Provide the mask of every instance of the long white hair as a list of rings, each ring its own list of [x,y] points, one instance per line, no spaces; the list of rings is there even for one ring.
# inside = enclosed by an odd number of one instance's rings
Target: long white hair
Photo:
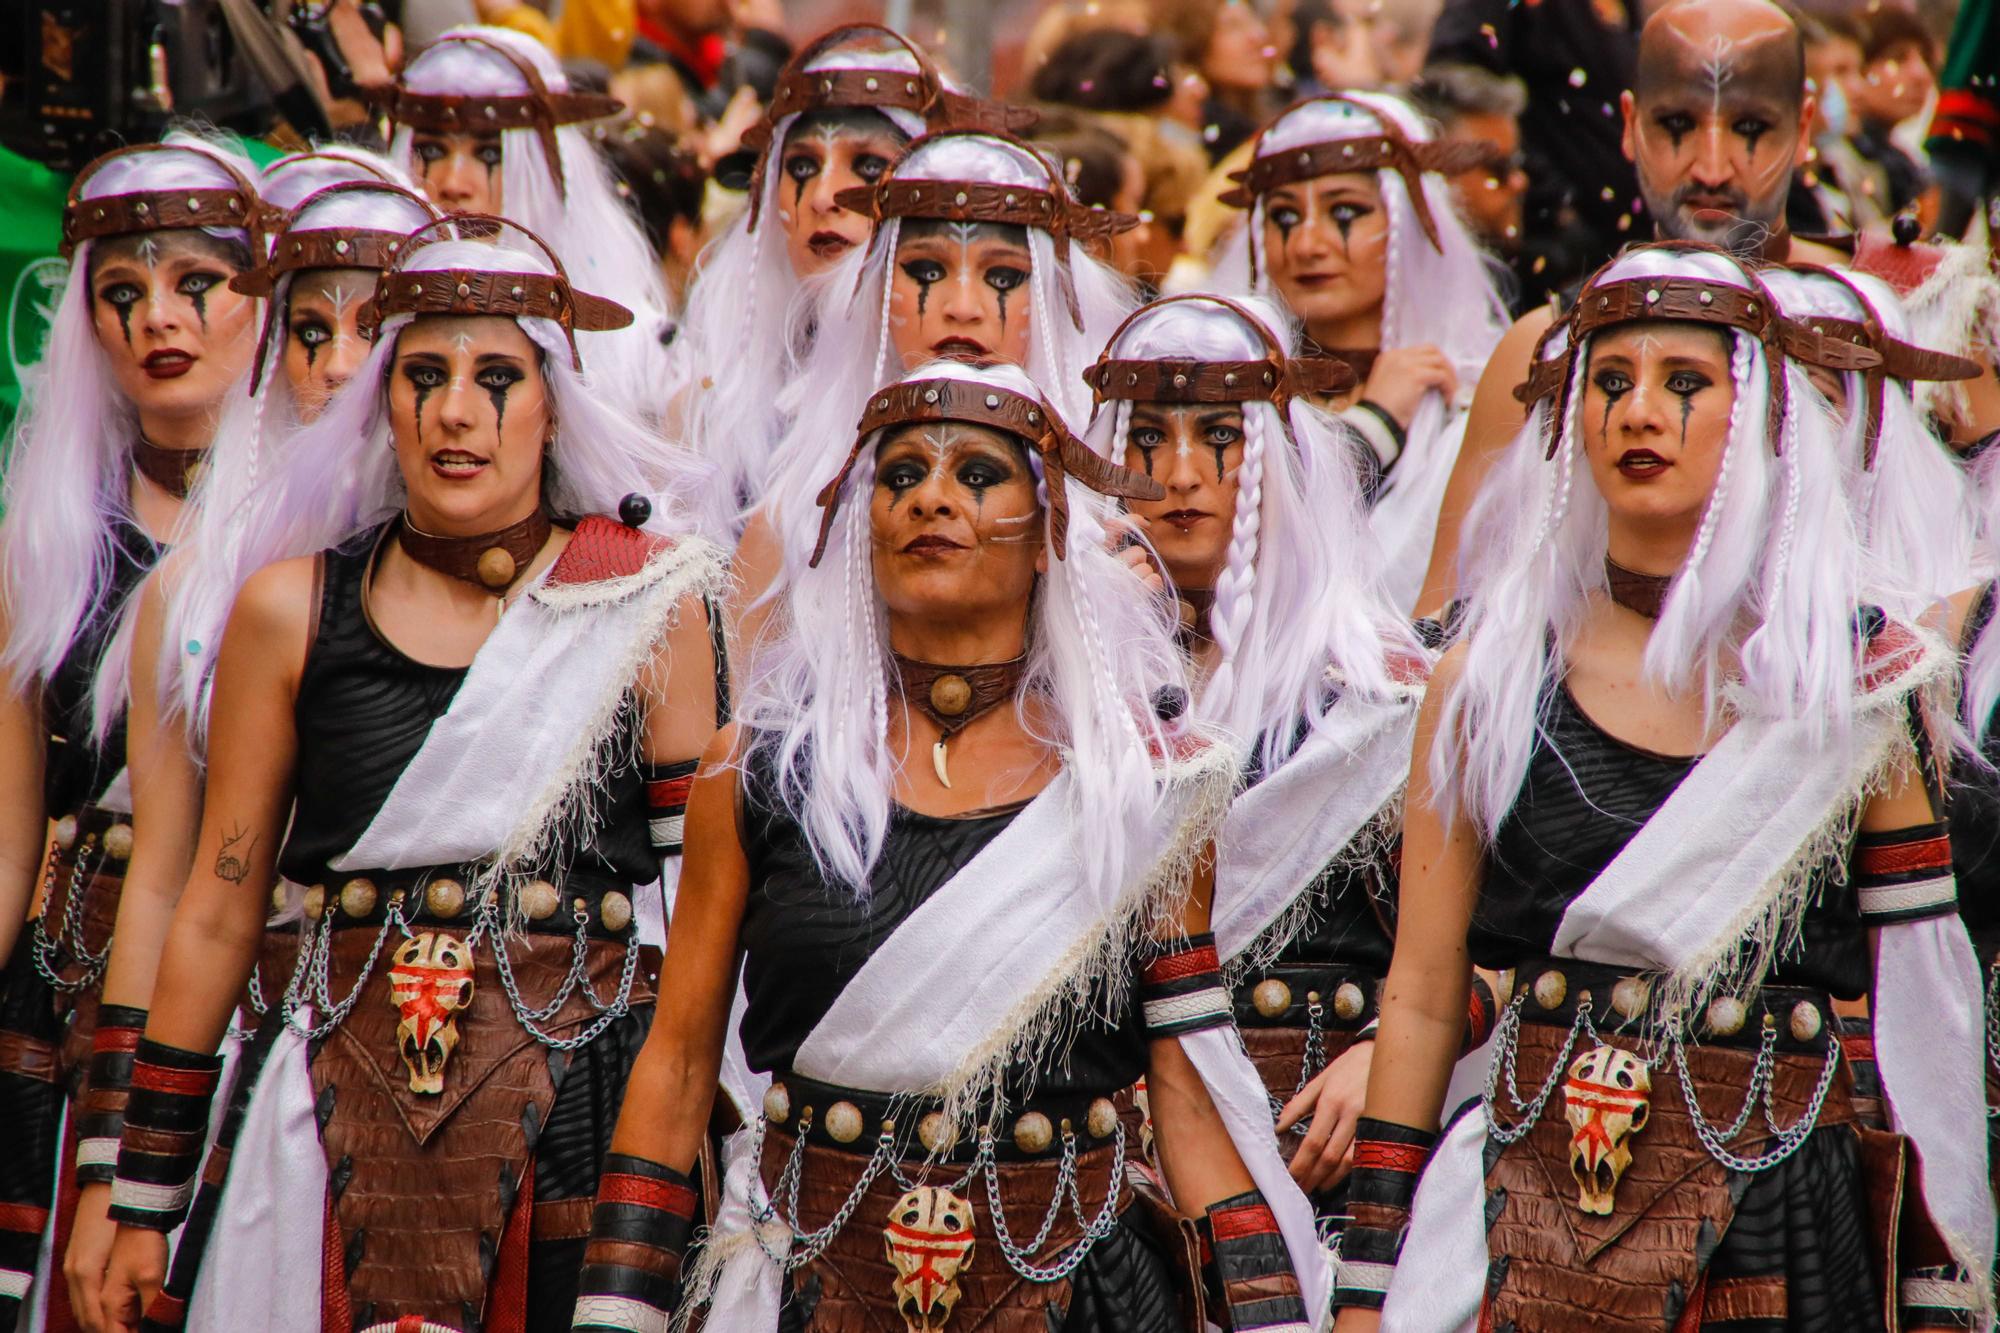
[[[1751,335],[1726,329],[1735,394],[1716,484],[1644,653],[1644,677],[1658,687],[1699,693],[1712,719],[1724,703],[1766,717],[1810,719],[1827,736],[1848,724],[1856,671],[1855,612],[1864,595],[1859,542],[1842,484],[1839,430],[1796,363],[1782,368],[1788,393],[1779,457],[1767,435],[1768,385],[1764,346]],[[1432,779],[1447,818],[1464,809],[1489,838],[1510,811],[1527,771],[1552,673],[1559,673],[1561,648],[1579,626],[1592,593],[1604,591],[1608,511],[1590,476],[1579,425],[1591,349],[1586,339],[1569,370],[1569,409],[1556,430],[1556,457],[1543,462],[1554,395],[1538,404],[1486,486],[1514,487],[1487,530],[1490,572],[1466,606],[1463,672],[1447,696],[1430,760]],[[1599,281],[1681,276],[1742,287],[1755,286],[1735,261],[1720,254],[1649,247],[1627,253]],[[1740,688],[1728,688],[1732,658],[1740,670]]]
[[[581,127],[562,124],[553,131],[560,156],[561,187],[535,129],[513,128],[501,130],[501,212],[546,240],[580,290],[609,294],[634,312],[635,322],[623,330],[578,335],[589,347],[593,378],[644,420],[659,418],[676,390],[676,364],[661,340],[673,326],[672,306],[650,244],[614,188],[609,171]],[[522,97],[532,92],[520,70],[487,44],[503,47],[534,67],[549,92],[569,92],[569,82],[555,56],[539,42],[523,34],[496,27],[468,25],[451,28],[406,66],[399,85],[416,94]],[[389,154],[416,180],[423,175],[413,153],[410,127],[397,126]]]
[[[5,482],[4,519],[0,519],[0,596],[4,596],[10,631],[0,657],[17,690],[26,690],[52,676],[76,636],[95,615],[116,613],[100,606],[113,560],[112,523],[132,519],[130,445],[137,428],[136,413],[117,385],[94,331],[90,286],[91,256],[96,244],[86,240],[76,248],[50,331],[44,360],[23,373],[22,401]],[[164,136],[165,151],[135,153],[109,162],[83,182],[82,198],[97,199],[130,193],[186,189],[237,189],[241,179],[254,179],[255,166],[230,148],[178,129]],[[208,233],[249,245],[247,230],[217,228]]]
[[[182,542],[176,548],[158,685],[166,712],[184,719],[192,739],[199,743],[206,734],[209,671],[242,576],[238,549],[250,496],[257,494],[268,465],[281,465],[289,443],[304,425],[290,381],[281,368],[291,290],[299,272],[284,273],[268,299],[277,313],[261,348],[265,375],[258,392],[232,394],[201,480],[189,497]],[[362,229],[408,235],[432,221],[436,213],[417,199],[388,189],[374,190],[363,187],[306,199],[278,239],[322,229]]]
[[[818,519],[813,502],[838,452],[828,441],[860,418],[869,393],[904,376],[894,357],[889,312],[900,219],[881,221],[869,245],[832,268],[816,304],[816,333],[811,351],[786,390],[785,405],[793,419],[782,441],[765,501],[783,541],[788,572],[806,556]],[[1069,421],[1088,420],[1091,399],[1081,375],[1137,301],[1125,280],[1074,242],[1068,247],[1068,271],[1076,293],[1082,328],[1072,321],[1063,291],[1062,274],[1050,232],[1026,227],[1031,272],[1028,284],[1031,337],[1027,373]],[[918,142],[885,179],[966,181],[1048,190],[1054,183],[1042,161],[1021,145],[988,135],[956,134]]]
[[[413,191],[418,189],[401,165],[402,159],[393,160],[382,154],[355,145],[336,143],[284,155],[265,165],[257,180],[260,199],[267,207],[289,213],[318,191],[339,183],[375,181],[384,182]]]
[[[1197,691],[1194,715],[1248,741],[1257,738],[1267,769],[1284,761],[1302,738],[1300,722],[1318,723],[1336,696],[1327,686],[1330,669],[1342,690],[1380,698],[1391,692],[1390,651],[1420,661],[1423,651],[1407,622],[1395,612],[1380,584],[1381,555],[1367,521],[1359,487],[1360,445],[1344,428],[1300,397],[1283,406],[1260,400],[1243,403],[1244,442],[1230,546],[1217,586],[1210,626],[1220,653],[1216,671]],[[1266,341],[1240,314],[1219,302],[1181,299],[1144,309],[1106,351],[1118,360],[1256,361],[1268,356]],[[1130,427],[1132,402],[1114,399],[1099,411],[1088,440],[1097,451],[1122,463]],[[1275,300],[1248,296],[1235,298],[1289,354],[1296,332]]]
[[[789,590],[788,631],[760,648],[737,714],[746,726],[768,734],[782,798],[804,828],[822,871],[864,896],[887,830],[895,772],[908,757],[891,752],[886,731],[891,665],[886,613],[873,579],[869,491],[878,439],[871,439],[847,478],[824,558],[817,568],[802,568]],[[1041,706],[1019,712],[1045,742],[1064,753],[1081,826],[1090,830],[1085,871],[1093,887],[1114,888],[1156,849],[1139,840],[1163,790],[1151,755],[1172,752],[1153,702],[1167,692],[1185,689],[1183,669],[1162,610],[1105,545],[1106,501],[1066,478],[1069,523],[1065,559],[1058,559],[1043,527],[1048,573],[1039,579],[1031,601],[1026,670],[1018,697]],[[907,377],[959,379],[1043,398],[1034,380],[1013,366],[936,362]],[[819,452],[830,475],[848,443],[828,421]],[[1046,513],[1046,480],[1031,453]]]
[[[1966,653],[1962,693],[1965,736],[1961,738],[1974,752],[1989,730],[1996,707],[2000,702],[2000,613],[1990,618]],[[1989,579],[1994,563],[2000,563],[2000,448],[1988,447],[1969,465],[1970,485],[1980,507],[1982,554]]]
[[[241,543],[236,562],[237,584],[267,563],[324,550],[398,514],[407,498],[392,442],[388,412],[388,379],[401,334],[414,317],[402,313],[384,320],[368,358],[315,421],[299,431],[263,469],[265,476],[239,506]],[[556,430],[544,467],[544,494],[551,512],[563,516],[617,512],[622,497],[641,492],[654,501],[650,529],[675,535],[692,529],[692,504],[708,484],[707,469],[684,450],[663,448],[649,428],[597,394],[592,380],[572,367],[569,341],[554,320],[519,316],[516,322],[538,348]],[[489,273],[547,276],[555,271],[544,254],[526,245],[509,244],[443,238],[404,252],[393,273],[475,268]],[[200,676],[212,668],[214,646],[205,642],[182,668]]]
[[[680,428],[689,446],[718,465],[731,495],[755,503],[767,486],[773,456],[787,420],[777,402],[810,341],[812,296],[791,265],[778,212],[784,150],[800,116],[788,114],[777,122],[762,155],[759,200],[739,214],[700,256],[673,351],[685,363],[686,407]],[[861,68],[918,72],[917,61],[905,47],[881,33],[863,31],[804,62],[807,71]],[[902,108],[869,107],[906,142],[924,132],[923,118]]]
[[[1873,469],[1864,468],[1868,427],[1863,374],[1849,371],[1844,377],[1848,408],[1839,440],[1850,497],[1872,565],[1889,571],[1889,584],[1915,595],[1911,605],[1891,608],[1911,618],[1963,587],[1978,557],[1978,514],[1962,468],[1914,408],[1910,384],[1893,378],[1884,381],[1879,441]],[[1901,301],[1887,284],[1862,273],[1845,275],[1854,286],[1822,273],[1769,269],[1760,275],[1784,314],[1809,324],[1814,316],[1861,322],[1872,315],[1891,338],[1910,341],[1909,323]]]

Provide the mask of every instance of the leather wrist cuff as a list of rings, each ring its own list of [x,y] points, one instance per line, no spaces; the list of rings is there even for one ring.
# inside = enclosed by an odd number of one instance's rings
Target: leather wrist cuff
[[[1222,1327],[1230,1333],[1245,1333],[1250,1330],[1304,1333],[1312,1328],[1284,1238],[1275,1218],[1259,1191],[1253,1190],[1212,1204],[1196,1226],[1202,1241],[1204,1276]]]
[[[123,1131],[137,1049],[147,1020],[146,1009],[106,1004],[100,1007],[87,1066],[86,1087],[77,1112],[78,1147],[75,1162],[75,1178],[78,1185],[110,1183],[114,1177],[119,1144]]]
[[[656,853],[663,856],[680,855],[683,850],[685,812],[699,761],[693,759],[665,765],[641,765],[641,775],[645,783],[648,806],[650,841]]]
[[[1860,834],[1850,863],[1861,915],[1866,925],[1877,926],[1954,914],[1958,906],[1948,826],[1940,822],[1891,831]]]
[[[665,1326],[665,1318],[679,1303],[683,1259],[693,1228],[699,1194],[689,1176],[653,1161],[615,1152],[607,1155],[594,1210],[580,1278],[573,1328],[608,1333],[636,1333]]]
[[[221,1072],[222,1058],[168,1046],[142,1037],[137,1043],[123,1131],[112,1188],[110,1217],[121,1224],[156,1230],[171,1230],[184,1219],[197,1183],[197,1172],[211,1105]]]
[[[1438,1134],[1364,1116],[1357,1125],[1354,1147],[1354,1167],[1349,1179],[1349,1220],[1341,1236],[1335,1267],[1334,1308],[1380,1309],[1408,1227],[1411,1203],[1424,1166],[1438,1138]]]
[[[1224,981],[1213,934],[1206,933],[1181,939],[1163,947],[1163,951],[1143,967],[1140,989],[1146,1032],[1151,1039],[1174,1038],[1234,1022],[1230,995]]]

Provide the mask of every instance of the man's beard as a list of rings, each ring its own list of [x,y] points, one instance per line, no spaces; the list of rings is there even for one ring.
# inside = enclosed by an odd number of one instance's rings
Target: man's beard
[[[1693,241],[1719,246],[1743,257],[1757,257],[1769,237],[1783,230],[1782,210],[1785,196],[1781,191],[1762,207],[1755,206],[1744,192],[1734,187],[1715,189],[1683,181],[1664,202],[1649,190],[1642,190],[1661,239]],[[1694,216],[1699,211],[1722,210],[1728,217],[1712,221]]]

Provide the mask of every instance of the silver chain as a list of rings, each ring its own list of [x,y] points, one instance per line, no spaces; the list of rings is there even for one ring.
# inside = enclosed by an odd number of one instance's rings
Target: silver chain
[[[1772,1168],[1796,1151],[1816,1126],[1840,1060],[1841,1048],[1831,1026],[1827,1030],[1827,1053],[1822,1071],[1808,1106],[1791,1126],[1780,1127],[1775,1119],[1774,1085],[1776,1026],[1766,1026],[1742,1109],[1730,1131],[1718,1137],[1698,1107],[1695,1085],[1685,1063],[1685,1046],[1677,1037],[1673,1041],[1673,1054],[1693,1126],[1704,1147],[1722,1164],[1737,1171],[1758,1172]],[[1751,1158],[1731,1152],[1724,1144],[1747,1124],[1762,1082],[1764,1121],[1775,1137],[1771,1147]]]
[[[1295,1097],[1304,1092],[1306,1085],[1327,1063],[1322,1023],[1324,1012],[1323,1002],[1315,996],[1308,999],[1307,1009],[1308,1025],[1298,1081],[1294,1091]]]
[[[307,931],[301,958],[284,997],[284,1020],[307,1041],[319,1041],[338,1027],[359,1000],[392,927],[403,927],[401,898],[392,898],[385,912],[385,918],[372,943],[367,956],[347,995],[336,1005],[330,995],[332,906],[328,904],[316,927]],[[323,1021],[314,1023],[302,1020],[299,1013],[308,1003],[317,1004]]]
[[[1989,1068],[2000,1073],[2000,956],[1987,971],[1984,997],[1985,1019],[1985,1033]],[[2000,1118],[2000,1109],[1989,1105],[1988,1110],[1989,1119]]]
[[[1516,1058],[1522,1009],[1527,992],[1516,995],[1496,1024],[1494,1057],[1489,1067],[1484,1103],[1489,1134],[1505,1146],[1523,1138],[1538,1122],[1556,1086],[1562,1081],[1580,1033],[1588,1030],[1595,1039],[1595,1030],[1590,1020],[1591,1000],[1581,999],[1562,1048],[1532,1100],[1523,1100],[1518,1089]],[[1509,1096],[1519,1119],[1511,1126],[1499,1123],[1498,1098],[1503,1072]]]
[[[1115,1230],[1119,1215],[1117,1207],[1125,1160],[1125,1130],[1122,1123],[1115,1128],[1109,1191],[1095,1218],[1053,1264],[1037,1267],[1032,1258],[1048,1241],[1066,1197],[1079,1224],[1084,1222],[1085,1208],[1078,1183],[1075,1130],[1065,1130],[1056,1187],[1033,1240],[1024,1247],[1012,1239],[1001,1204],[998,1165],[992,1126],[982,1128],[976,1154],[958,1181],[938,1187],[957,1194],[983,1174],[997,1242],[1010,1269],[1024,1279],[1040,1283],[1061,1281],[1073,1273],[1097,1242]],[[811,1127],[811,1114],[803,1113],[792,1146],[765,1203],[750,1202],[753,1235],[768,1259],[788,1273],[805,1266],[823,1254],[852,1218],[876,1178],[886,1171],[894,1183],[906,1190],[921,1187],[902,1172],[895,1150],[893,1131],[885,1126],[856,1181],[827,1223],[809,1232],[802,1229],[798,1218],[805,1146]],[[776,1251],[763,1235],[763,1228],[776,1220],[793,1239],[783,1252]],[[754,1161],[761,1161],[768,1119],[758,1116],[751,1150]]]
[[[580,908],[573,913],[576,925],[571,965],[553,1000],[538,1008],[530,1007],[521,996],[503,935],[498,926],[498,894],[487,897],[472,938],[475,942],[481,932],[491,934],[496,971],[514,1014],[525,1030],[540,1043],[553,1050],[572,1051],[590,1043],[611,1023],[628,1014],[639,954],[636,926],[626,938],[618,995],[609,1005],[598,999],[587,979],[587,917]],[[599,1014],[583,1029],[571,1037],[555,1037],[539,1026],[553,1016],[580,985],[584,998]]]
[[[105,970],[112,950],[110,944],[94,955],[85,944],[84,889],[92,873],[89,855],[96,845],[95,834],[86,834],[83,838],[70,877],[62,918],[55,937],[49,935],[46,928],[57,872],[58,842],[51,841],[42,910],[32,925],[31,956],[37,973],[58,993],[76,994],[93,987]],[[64,957],[83,965],[83,971],[73,976],[63,976],[61,969]]]

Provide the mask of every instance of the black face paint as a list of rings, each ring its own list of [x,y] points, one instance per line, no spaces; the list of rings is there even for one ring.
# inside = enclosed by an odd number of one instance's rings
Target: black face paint
[[[1225,482],[1225,456],[1226,446],[1220,445],[1212,445],[1216,468],[1216,480],[1219,485]]]
[[[202,287],[190,293],[190,298],[204,333],[208,332],[208,322],[206,316],[206,287]]]
[[[110,300],[116,312],[120,322],[124,340],[129,349],[132,339],[130,326],[133,307],[136,303],[136,298],[132,300],[120,301]]]
[[[1605,401],[1601,426],[1601,433],[1608,444],[1610,438],[1609,431],[1609,418],[1615,405],[1623,395],[1606,389],[1605,394]]]
[[[309,375],[316,367],[317,345],[309,340],[301,338],[300,342],[303,347],[308,366]]]
[[[902,264],[903,272],[918,285],[917,309],[920,319],[926,314],[928,294],[933,285],[944,278],[943,266],[932,260],[914,260]]]
[[[1007,301],[1011,289],[1007,287],[996,288],[997,296],[999,324],[1002,332],[1005,332],[1007,320]]]
[[[504,416],[510,383],[494,384],[489,383],[484,386],[496,413],[496,437],[504,430]]]
[[[1692,394],[1682,396],[1680,405],[1681,425],[1680,443],[1684,451],[1686,446],[1688,425],[1692,407]]]
[[[426,401],[436,386],[419,383],[414,383],[415,418],[418,444],[422,444],[422,421]]]

